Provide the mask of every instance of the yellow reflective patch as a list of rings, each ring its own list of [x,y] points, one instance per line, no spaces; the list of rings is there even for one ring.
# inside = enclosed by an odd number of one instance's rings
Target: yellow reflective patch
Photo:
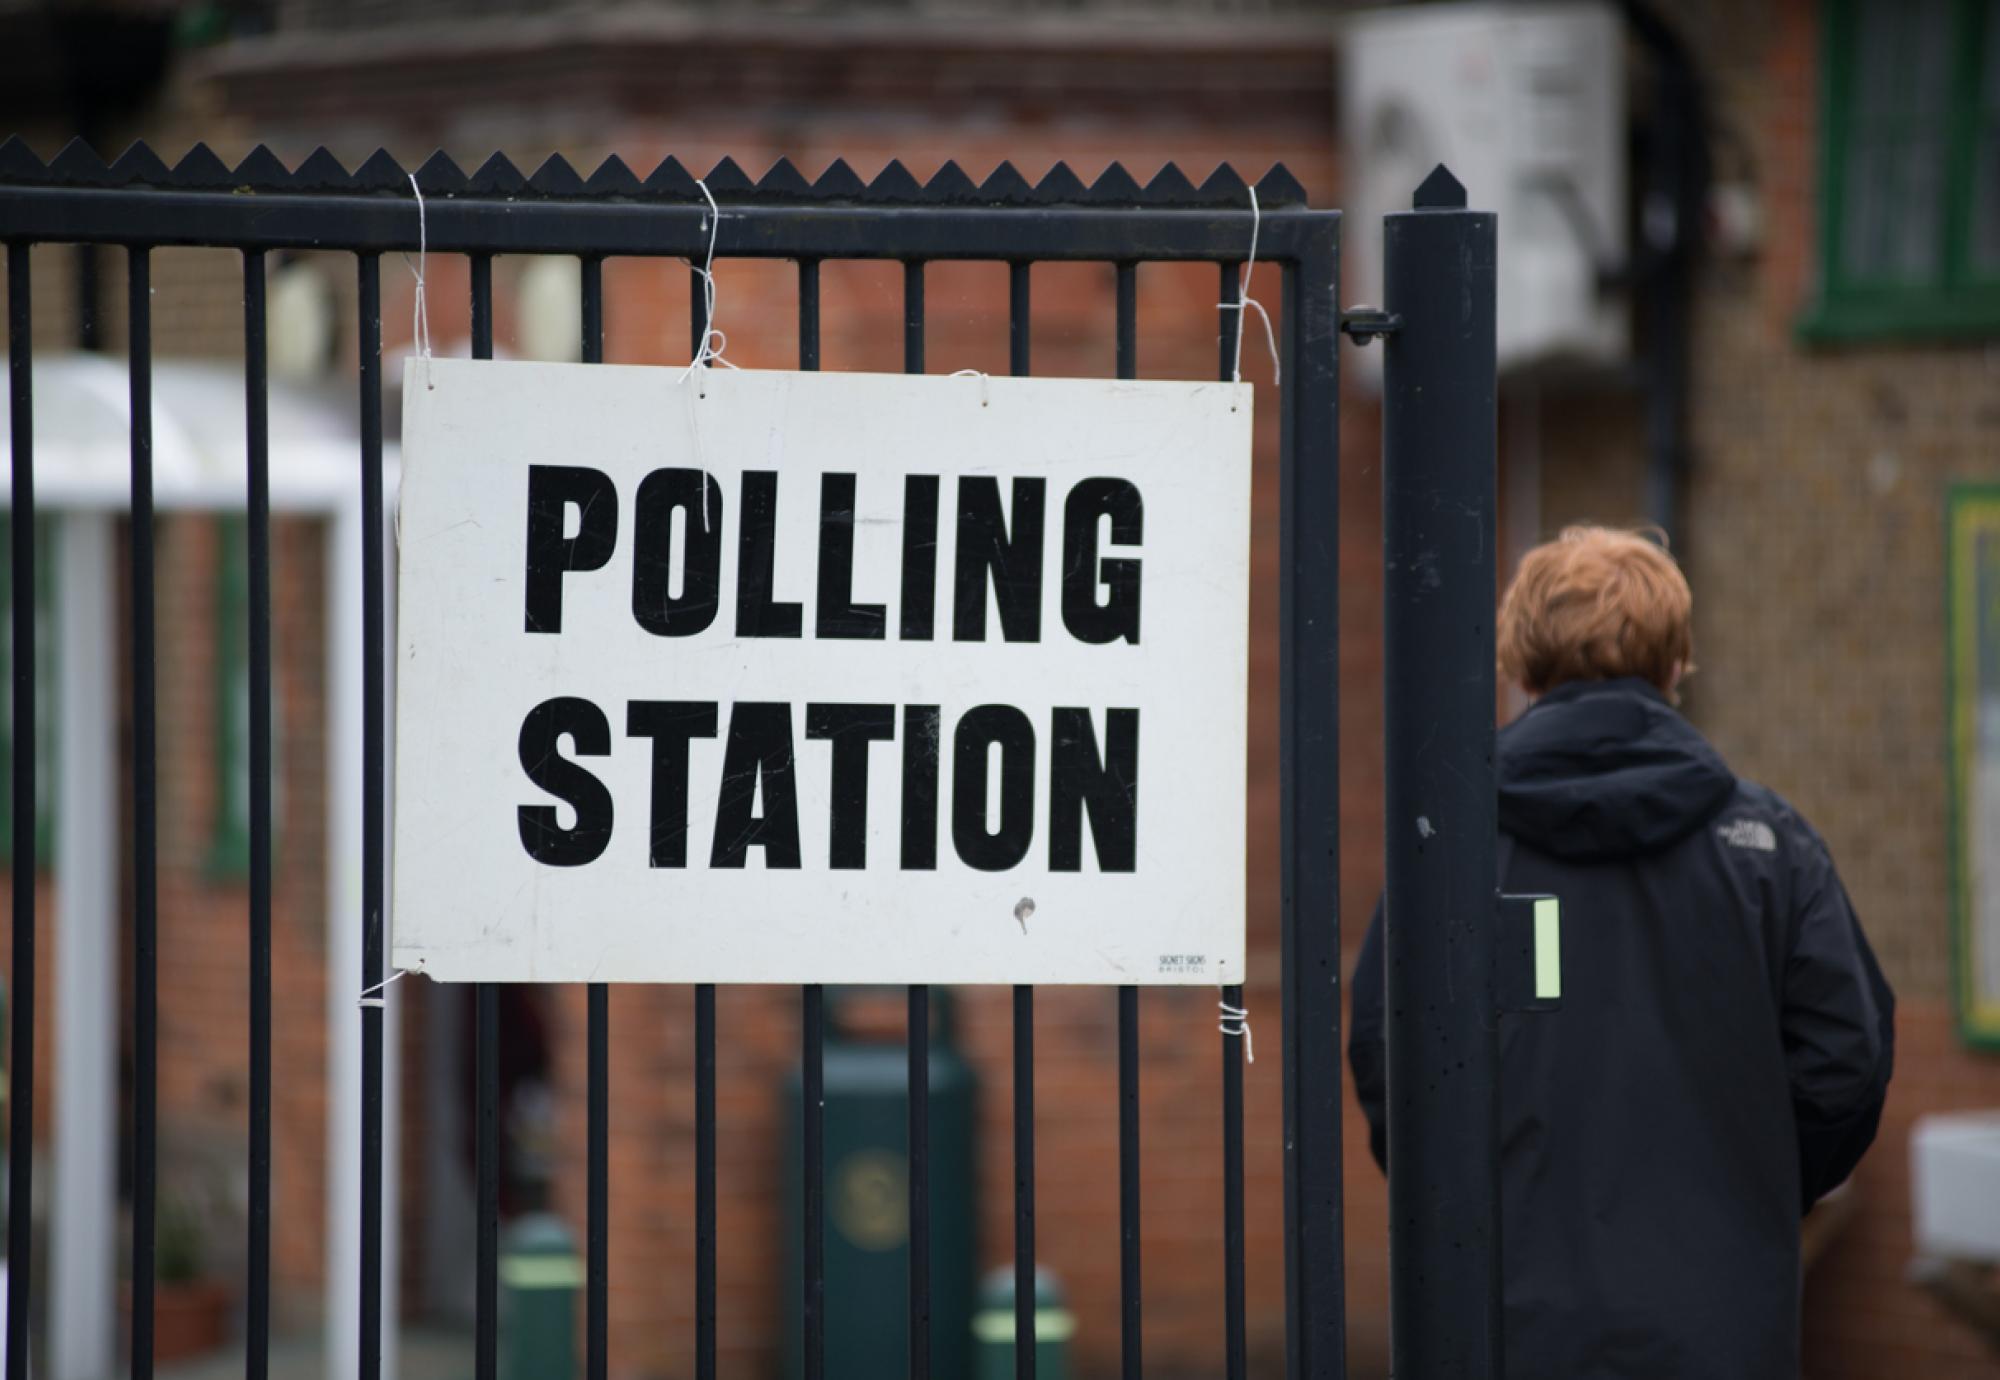
[[[1559,1000],[1561,995],[1560,902],[1555,897],[1537,898],[1534,909],[1534,995],[1537,1000]]]

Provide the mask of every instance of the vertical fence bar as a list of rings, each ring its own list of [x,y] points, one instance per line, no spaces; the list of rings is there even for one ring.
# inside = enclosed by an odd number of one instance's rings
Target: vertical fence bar
[[[1241,309],[1225,306],[1219,313],[1219,379],[1228,382],[1232,377],[1235,369],[1237,336],[1243,325]],[[1220,264],[1219,302],[1227,304],[1237,302],[1240,290],[1241,266],[1233,262]]]
[[[1226,1380],[1243,1380],[1246,1369],[1243,1152],[1243,1035],[1222,1035],[1225,1360]],[[1228,382],[1235,374],[1239,336],[1245,325],[1241,308],[1225,307],[1219,311],[1219,378]],[[1241,266],[1231,261],[1219,265],[1219,303],[1235,303],[1240,296]],[[1229,1007],[1242,1009],[1244,992],[1240,985],[1223,988],[1222,999]]]
[[[379,253],[358,254],[363,590],[363,746],[362,851],[363,949],[361,983],[364,991],[377,991],[384,979],[385,785],[385,583],[383,514],[380,263]],[[380,1380],[382,1367],[383,1099],[384,1007],[362,1006],[362,1121],[359,1333],[359,1380]]]
[[[926,367],[925,330],[926,326],[925,263],[919,259],[903,263],[904,309],[904,372],[912,374],[922,374]]]
[[[930,988],[924,985],[910,985],[907,994],[907,1072],[908,1100],[907,1162],[909,1231],[909,1380],[928,1380],[931,1373],[930,1325],[931,1321],[929,1036]]]
[[[1138,987],[1127,984],[1118,990],[1119,1144],[1121,1324],[1121,1374],[1124,1380],[1139,1380],[1143,1369],[1142,1324],[1138,1014]],[[1116,371],[1120,379],[1136,379],[1136,263],[1124,260],[1115,265],[1116,315],[1115,335]]]
[[[807,1380],[824,1380],[823,1254],[824,1238],[824,1101],[823,1072],[824,988],[817,983],[804,986],[802,1006],[803,1197],[802,1330],[804,1347],[803,1372]]]
[[[134,1380],[150,1380],[154,1366],[157,1127],[157,805],[154,502],[153,485],[150,249],[136,246],[128,254],[128,329],[131,511],[129,565],[132,628],[133,878],[133,1023],[132,1234],[130,1370]]]
[[[716,1380],[716,1139],[715,1130],[716,1053],[715,985],[699,983],[695,988],[696,1046],[696,1380]]]
[[[12,478],[11,541],[12,617],[12,856],[16,863],[12,881],[12,955],[9,1054],[8,1251],[6,1339],[6,1380],[27,1380],[32,1236],[32,1154],[36,935],[34,866],[36,823],[34,471],[32,411],[32,356],[30,246],[15,242],[8,247],[10,428]]]
[[[1120,379],[1136,378],[1136,283],[1137,263],[1132,261],[1119,261],[1114,268],[1115,292],[1115,353],[1117,374]]]
[[[907,1178],[909,1233],[909,1380],[929,1380],[931,1369],[930,1105],[929,1100],[930,1032],[930,992],[927,985],[911,985],[907,994],[908,1125],[907,1130]],[[925,372],[925,264],[914,260],[904,262],[904,371],[912,375]]]
[[[608,985],[600,982],[587,985],[587,1085],[588,1120],[586,1316],[586,1380],[606,1380],[608,1361]]]
[[[1034,1105],[1033,1074],[1033,987],[1019,984],[1014,990],[1014,1071],[1015,1249],[1015,1368],[1017,1380],[1033,1380],[1036,1371]],[[1023,260],[1009,263],[1009,371],[1016,376],[1027,376],[1031,369],[1031,264]]]
[[[595,256],[585,256],[580,261],[581,303],[581,333],[580,344],[581,358],[584,363],[603,363],[604,353],[603,258]]]
[[[1414,210],[1384,218],[1384,304],[1402,326],[1385,340],[1383,444],[1386,908],[1392,1358],[1398,1374],[1490,1380],[1500,1374],[1499,1056],[1492,976],[1495,953],[1497,818],[1494,639],[1496,467],[1496,216],[1467,210],[1464,190],[1440,167],[1418,190]]]
[[[716,996],[714,984],[695,985],[696,1055],[696,1380],[716,1380],[717,1319],[716,1084]],[[700,269],[690,269],[689,324],[690,350],[698,358],[705,333],[705,284]]]
[[[268,401],[266,367],[266,264],[263,250],[245,251],[246,525],[248,548],[248,607],[250,824],[250,995],[249,1182],[245,1366],[246,1380],[262,1380],[268,1371],[269,1349],[271,1213],[272,941],[272,673]]]
[[[608,985],[594,982],[588,986],[587,1096],[588,1100],[586,1367],[587,1380],[606,1380],[608,1358]],[[581,355],[584,363],[602,363],[604,342],[602,260],[593,256],[581,260],[582,312]]]
[[[1035,988],[1019,984],[1013,988],[1013,1100],[1015,1224],[1015,1373],[1018,1380],[1034,1380],[1036,1369],[1035,1209],[1033,1008]]]
[[[499,1152],[498,1100],[499,985],[481,982],[474,986],[474,1122],[476,1174],[475,1193],[475,1380],[498,1380],[498,1216]]]
[[[1292,1380],[1337,1380],[1345,1374],[1344,1282],[1340,1120],[1338,641],[1338,380],[1336,351],[1337,229],[1330,226],[1309,240],[1297,260],[1284,265],[1281,332],[1280,723],[1281,897],[1288,1377]]]
[[[82,243],[74,246],[75,285],[77,318],[76,349],[87,352],[96,352],[101,348],[103,337],[100,321],[101,309],[100,245],[93,243]]]
[[[1119,1165],[1121,1243],[1121,1374],[1125,1380],[1139,1380],[1143,1370],[1141,1265],[1138,987],[1125,984],[1118,991]]]
[[[801,259],[798,264],[799,368],[805,371],[817,371],[820,366],[820,263],[817,259]]]
[[[128,340],[131,441],[130,576],[132,657],[134,1024],[133,1034],[132,1263],[131,1374],[134,1380],[149,1380],[153,1372],[157,1135],[157,800],[154,491],[153,485],[150,249],[138,246],[128,254]]]
[[[802,1014],[803,1235],[802,1325],[805,1380],[821,1380],[824,1375],[824,1090],[823,1086],[824,988],[813,983],[803,989]],[[818,370],[820,362],[820,265],[817,259],[799,260],[799,363],[802,370]]]
[[[608,1361],[608,985],[600,982],[588,984],[588,1137],[586,1318],[586,1380],[606,1380]],[[584,363],[603,363],[604,353],[603,261],[599,256],[585,256],[581,262],[581,356]]]
[[[1011,375],[1026,376],[1031,373],[1031,319],[1030,315],[1031,263],[1027,261],[1011,261],[1009,265],[1009,363]]]
[[[706,286],[702,268],[690,266],[690,273],[689,323],[691,358],[699,358],[705,338],[706,324],[705,302]]]
[[[1247,1036],[1242,1033],[1222,1035],[1223,1099],[1225,1374],[1228,1380],[1244,1380],[1247,1373],[1247,1345],[1245,1307],[1244,1119],[1243,1045]],[[1241,1010],[1244,998],[1242,985],[1224,987],[1221,998],[1230,1006]]]
[[[497,1311],[499,1144],[498,1115],[499,988],[493,983],[474,984],[475,1294],[475,1380],[498,1380]],[[470,346],[473,359],[489,360],[493,357],[492,258],[488,254],[470,255]]]

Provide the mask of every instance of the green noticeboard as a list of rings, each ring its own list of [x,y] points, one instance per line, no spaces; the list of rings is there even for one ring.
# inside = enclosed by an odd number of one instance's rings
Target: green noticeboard
[[[1947,512],[1948,727],[1954,979],[1962,1035],[1971,1043],[2000,1048],[2000,484],[1960,485],[1950,491]]]

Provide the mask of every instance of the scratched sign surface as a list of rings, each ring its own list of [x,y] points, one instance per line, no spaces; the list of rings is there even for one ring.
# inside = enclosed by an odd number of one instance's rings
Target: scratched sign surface
[[[1232,384],[712,371],[434,360],[406,378],[399,555],[393,962],[443,980],[1219,984],[1242,981],[1244,947],[1244,802],[1251,388]]]

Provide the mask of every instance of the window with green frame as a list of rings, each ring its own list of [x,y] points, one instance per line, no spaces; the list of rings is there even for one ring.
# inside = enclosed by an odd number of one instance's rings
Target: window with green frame
[[[1954,981],[1961,1033],[1969,1043],[2000,1051],[2000,483],[1956,484],[1948,493],[1946,558],[1948,691],[1947,748],[1951,791],[1948,804]]]
[[[2000,335],[2000,0],[1828,0],[1825,15],[1822,127],[1820,297],[1801,324],[1806,335],[1827,338]]]
[[[248,562],[246,522],[241,516],[225,516],[217,524],[215,615],[216,619],[216,812],[207,868],[212,877],[233,878],[248,875],[250,864],[250,685],[248,643]],[[272,701],[273,819],[280,818],[279,717],[278,695]]]
[[[59,771],[55,760],[56,716],[58,711],[54,587],[56,524],[44,514],[35,518],[35,655],[36,865],[47,868],[53,860],[55,803]],[[13,806],[11,779],[13,761],[12,512],[0,508],[0,865],[12,864]]]

